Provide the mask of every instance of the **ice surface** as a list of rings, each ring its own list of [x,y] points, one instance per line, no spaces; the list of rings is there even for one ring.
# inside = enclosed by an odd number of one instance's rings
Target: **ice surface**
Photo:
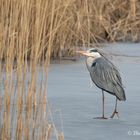
[[[140,58],[136,57],[130,57],[113,56],[113,59],[110,57],[115,64],[120,70],[123,81],[125,88],[127,101],[123,102],[119,102],[118,107],[120,118],[111,119],[105,120],[101,120],[93,119],[94,117],[101,116],[102,111],[101,104],[102,98],[101,90],[94,86],[90,87],[90,77],[88,72],[86,68],[85,61],[81,60],[77,62],[73,62],[68,64],[52,64],[49,73],[48,87],[48,91],[47,95],[52,107],[54,120],[56,124],[57,129],[64,131],[65,139],[68,140],[140,140]],[[136,56],[140,56],[140,44],[109,44],[108,47],[103,48],[103,51],[108,52],[108,51],[113,53],[129,55]],[[106,117],[109,117],[114,109],[115,97],[107,93],[105,96],[105,113]],[[60,121],[62,116],[63,123]]]

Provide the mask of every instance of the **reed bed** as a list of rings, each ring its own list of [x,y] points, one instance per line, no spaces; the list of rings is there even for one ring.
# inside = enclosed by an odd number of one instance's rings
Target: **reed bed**
[[[64,56],[73,56],[75,51],[76,46],[91,46],[100,42],[127,41],[131,41],[135,42],[140,41],[140,0],[54,0],[48,1],[42,0],[40,3],[35,0],[20,0],[22,1],[14,0],[0,0],[1,4],[0,5],[1,10],[0,15],[0,23],[1,41],[0,56],[4,59],[8,48],[7,41],[9,38],[17,41],[13,42],[14,50],[20,49],[18,43],[22,41],[17,39],[20,34],[25,43],[24,48],[25,53],[23,54],[29,59],[32,57],[31,52],[34,47],[38,53],[37,57],[44,58],[46,57],[46,52],[49,46],[51,46],[51,56],[54,58],[60,58]],[[36,39],[41,39],[38,41],[37,48],[34,44],[36,41]],[[14,54],[15,59],[18,58],[15,50]],[[43,30],[42,33],[39,34],[40,30]],[[39,16],[42,16],[40,20]],[[44,38],[42,41],[42,36]]]
[[[47,85],[48,69],[50,61],[50,56],[54,38],[54,25],[55,17],[54,13],[56,4],[54,0],[50,2],[45,0],[44,1],[24,0],[0,0],[0,90],[0,140],[18,140],[22,139],[29,140],[44,140],[42,139],[48,140],[53,137],[58,140],[63,140],[64,138],[63,132],[56,129],[51,113],[51,109],[49,106],[47,99]],[[55,28],[60,25],[55,24]],[[47,25],[49,19],[50,21],[49,25]],[[47,31],[50,34],[46,34]]]
[[[50,58],[61,58],[64,56],[74,56],[75,54],[76,46],[93,46],[99,42],[116,41],[126,41],[130,40],[135,42],[140,40],[140,0],[39,0],[0,0],[0,140],[22,139],[34,139],[32,140],[44,139],[48,140],[54,137],[58,140],[63,140],[64,138],[63,132],[56,129],[47,99],[47,84],[48,70],[50,62]]]

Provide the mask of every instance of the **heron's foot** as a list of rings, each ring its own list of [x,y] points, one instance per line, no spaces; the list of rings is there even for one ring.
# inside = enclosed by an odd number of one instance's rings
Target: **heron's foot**
[[[115,114],[119,119],[119,113],[115,110],[110,117],[110,118],[114,118]]]
[[[102,120],[109,119],[103,116],[101,117],[96,117],[93,119],[104,119]]]

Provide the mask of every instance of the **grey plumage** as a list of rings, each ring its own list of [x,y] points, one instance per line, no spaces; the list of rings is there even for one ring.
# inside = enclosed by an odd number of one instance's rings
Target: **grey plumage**
[[[115,115],[116,114],[118,118],[119,116],[117,109],[117,100],[121,100],[125,101],[126,99],[125,95],[125,91],[124,91],[121,77],[119,72],[114,64],[110,61],[100,52],[97,49],[93,48],[86,51],[87,52],[83,51],[78,51],[76,52],[86,56],[87,57],[86,62],[87,67],[90,74],[92,80],[95,84],[95,85],[101,89],[102,89],[102,106],[103,104],[102,109],[103,107],[102,117],[97,117],[97,119],[107,119],[104,114],[104,99],[105,99],[104,95],[104,91],[105,91],[115,96],[116,96],[116,101],[114,110],[110,118],[113,118]]]
[[[90,67],[87,62],[88,71],[89,70],[92,81],[94,82],[96,86],[109,93],[116,96],[118,98],[116,99],[122,100],[126,100],[125,93],[124,88],[123,90],[122,80],[120,76],[119,72],[114,64],[108,60],[103,56],[102,56],[98,58],[97,58],[92,61],[92,65]],[[88,62],[88,57],[87,60]]]

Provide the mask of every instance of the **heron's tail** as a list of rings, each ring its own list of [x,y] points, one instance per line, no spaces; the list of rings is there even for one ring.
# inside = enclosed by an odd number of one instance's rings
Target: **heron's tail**
[[[125,92],[122,86],[116,86],[118,87],[114,88],[115,91],[114,92],[116,96],[118,99],[118,100],[123,101],[127,100],[126,99]]]

